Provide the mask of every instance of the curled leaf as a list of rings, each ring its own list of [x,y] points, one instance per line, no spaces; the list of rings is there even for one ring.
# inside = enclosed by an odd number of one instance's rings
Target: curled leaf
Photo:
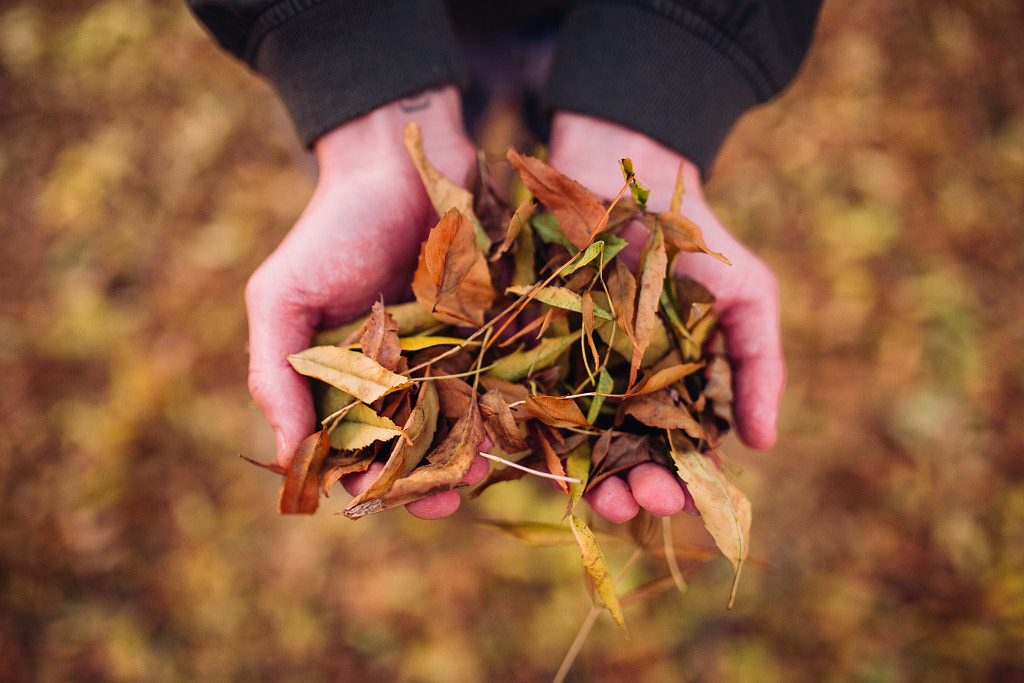
[[[438,319],[456,325],[473,324],[481,326],[495,296],[486,259],[476,242],[473,224],[457,209],[450,209],[429,233],[420,253],[419,264],[413,278],[413,291],[418,301]]]
[[[327,430],[324,429],[304,439],[298,447],[291,462],[280,494],[278,510],[279,514],[312,514],[319,507],[320,485],[319,472],[322,464],[330,449]]]

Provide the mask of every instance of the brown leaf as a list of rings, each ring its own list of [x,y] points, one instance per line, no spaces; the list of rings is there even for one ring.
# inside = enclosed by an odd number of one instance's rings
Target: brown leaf
[[[491,389],[481,396],[479,400],[481,407],[487,409],[488,413],[484,418],[486,431],[492,442],[500,448],[505,454],[514,454],[529,450],[529,446],[523,437],[515,420],[512,410],[500,391]]]
[[[421,250],[418,267],[413,279],[413,291],[418,301],[438,319],[451,324],[462,325],[468,323],[482,325],[495,296],[486,259],[476,243],[473,223],[455,208],[446,213],[430,232]]]
[[[657,214],[657,222],[663,230],[666,243],[674,249],[690,253],[706,253],[726,264],[731,265],[730,261],[720,253],[710,251],[704,241],[700,227],[682,214],[673,212],[663,212]]]
[[[605,220],[606,211],[604,206],[591,192],[575,181],[563,175],[540,160],[519,154],[514,148],[510,147],[506,154],[508,161],[518,172],[525,186],[542,202],[553,211],[558,220],[563,235],[578,249],[584,249],[590,241],[591,234],[596,232]]]
[[[649,235],[641,258],[639,292],[637,296],[636,312],[634,322],[635,343],[631,362],[628,386],[632,387],[643,359],[643,354],[650,342],[666,275],[668,262],[662,233],[657,224]]]
[[[652,461],[649,436],[624,433],[610,439],[606,454],[598,462],[595,457],[594,470],[588,482],[587,490],[591,489],[607,478],[624,472],[639,464]]]
[[[624,400],[621,406],[621,410],[646,425],[661,429],[681,429],[694,438],[707,440],[707,434],[701,425],[686,408],[678,406],[671,398],[667,390],[661,390],[652,393],[640,395]]]
[[[620,259],[615,259],[614,268],[609,274],[606,280],[609,294],[610,303],[614,311],[616,322],[635,347],[635,337],[633,327],[633,321],[635,317],[637,284],[634,276]]]
[[[503,241],[494,251],[490,258],[491,261],[496,261],[510,249],[515,244],[523,230],[529,231],[529,222],[536,211],[537,206],[535,201],[530,200],[524,200],[516,210],[511,219]]]
[[[321,466],[330,449],[327,430],[324,429],[304,439],[298,447],[291,462],[280,494],[278,510],[279,514],[312,514],[319,507],[320,481],[319,474]]]
[[[416,468],[406,477],[396,480],[390,489],[380,498],[363,502],[357,506],[350,504],[344,511],[345,516],[355,519],[373,513],[392,508],[438,493],[458,487],[461,483],[479,452],[479,446],[485,435],[482,418],[478,405],[474,400],[468,415],[457,422],[446,437],[427,457],[431,464]]]
[[[337,453],[327,456],[321,469],[321,488],[325,496],[340,479],[346,475],[365,471],[373,461],[374,454],[372,449],[366,449],[351,453]]]
[[[561,398],[553,396],[539,396],[529,395],[526,400],[526,407],[528,414],[546,424],[555,427],[576,427],[589,428],[590,426],[582,412],[574,400]]]
[[[398,480],[409,475],[421,462],[433,439],[437,423],[438,413],[438,395],[432,381],[422,383],[416,403],[403,429],[407,437],[396,441],[388,460],[375,481],[366,489],[352,500],[344,511],[350,518],[349,511],[365,505],[373,507],[374,503],[387,494]]]
[[[287,474],[287,469],[283,467],[275,461],[264,463],[258,461],[241,454],[238,457],[251,464],[279,475],[284,476]]]
[[[536,437],[541,446],[544,457],[546,467],[549,473],[559,476],[565,476],[565,471],[562,465],[561,460],[557,453],[555,452],[547,438],[543,435],[542,431],[538,429],[536,433]],[[564,493],[569,494],[569,489],[566,483],[562,481],[556,480],[554,482]]]
[[[389,370],[395,371],[402,351],[398,333],[399,326],[392,316],[388,314],[382,302],[377,301],[372,304],[371,314],[366,322],[360,340],[361,349],[362,353],[373,359]]]
[[[495,391],[500,393],[504,401],[509,404],[524,402],[529,394],[529,389],[524,385],[485,375],[480,375],[480,383],[486,391]],[[525,409],[520,406],[513,409],[513,416],[525,416]]]
[[[652,393],[668,387],[699,370],[705,366],[705,361],[688,363],[674,364],[658,369],[650,375],[635,388],[632,394],[636,395]]]
[[[455,420],[468,414],[471,402],[476,401],[476,396],[472,386],[462,379],[450,377],[445,377],[431,380],[431,382],[436,385],[441,414],[448,419]]]

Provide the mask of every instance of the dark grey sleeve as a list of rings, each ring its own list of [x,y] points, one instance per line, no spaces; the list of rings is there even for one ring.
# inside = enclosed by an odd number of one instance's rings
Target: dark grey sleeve
[[[274,84],[294,121],[300,139],[307,145],[334,127],[391,102],[429,88],[464,81],[463,66],[443,0],[186,0],[193,12],[220,44]]]
[[[576,3],[565,22],[545,94],[546,104],[553,109],[564,109],[605,119],[636,129],[686,156],[706,174],[731,127],[746,110],[777,95],[795,75],[809,47],[821,0],[584,0]]]

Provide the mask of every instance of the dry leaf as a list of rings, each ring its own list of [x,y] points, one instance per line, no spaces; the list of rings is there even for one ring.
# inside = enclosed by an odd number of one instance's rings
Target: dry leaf
[[[695,223],[680,213],[668,212],[657,213],[657,223],[664,232],[664,238],[667,244],[677,250],[691,253],[700,252],[707,254],[726,264],[731,265],[730,261],[722,254],[711,251],[704,242],[701,229]]]
[[[374,482],[350,502],[346,509],[346,515],[350,509],[358,509],[365,504],[371,505],[389,492],[396,481],[407,476],[418,466],[431,444],[436,428],[439,408],[437,392],[432,382],[423,382],[415,405],[403,429],[407,437],[396,442],[385,466]]]
[[[658,305],[664,285],[668,262],[662,233],[657,224],[649,236],[641,258],[639,283],[634,324],[635,345],[632,354],[628,386],[632,387],[636,379],[636,375],[641,365],[644,352],[649,344],[657,315]]]
[[[483,324],[485,315],[494,300],[495,296],[486,259],[476,244],[473,223],[455,208],[446,213],[430,232],[422,248],[417,269],[414,275],[413,290],[418,301],[438,319],[456,325],[473,324],[478,326]]]
[[[482,409],[486,408],[488,414],[484,416],[484,420],[486,431],[491,440],[506,454],[514,454],[529,450],[529,445],[523,437],[515,420],[513,412],[499,390],[489,390],[478,399]]]
[[[357,403],[352,406],[338,423],[330,429],[330,447],[339,450],[355,450],[363,448],[377,441],[387,441],[403,433],[392,420],[378,414],[365,404]]]
[[[386,311],[382,302],[378,301],[373,304],[370,317],[366,322],[360,341],[361,352],[389,370],[396,371],[402,350],[397,332],[399,328],[397,323]]]
[[[280,514],[312,514],[319,507],[320,481],[319,476],[320,468],[330,449],[327,431],[321,430],[303,440],[296,451],[290,465],[280,494],[278,510]]]
[[[321,380],[348,393],[366,403],[371,403],[391,391],[412,384],[408,378],[392,372],[364,354],[331,346],[320,346],[307,349],[299,353],[287,355],[288,360],[295,370],[301,374]]]
[[[589,428],[590,425],[574,400],[550,396],[539,396],[529,395],[526,400],[527,413],[531,416],[550,426],[569,428],[574,427]]]
[[[403,142],[420,176],[429,197],[438,215],[442,216],[452,209],[456,209],[474,223],[479,223],[474,211],[474,201],[472,193],[448,179],[435,167],[431,164],[424,153],[422,135],[416,123],[410,122],[405,125],[403,133]]]
[[[578,249],[586,249],[592,235],[604,221],[606,212],[605,207],[591,192],[575,181],[563,175],[548,165],[537,159],[521,155],[511,146],[506,153],[507,159],[518,172],[525,186],[542,202],[551,209],[557,218],[563,235]]]
[[[691,448],[683,450],[673,447],[671,454],[681,479],[685,482],[704,523],[719,549],[734,566],[734,583],[728,607],[733,605],[742,566],[747,557],[752,514],[749,500],[714,464],[712,460]],[[682,438],[672,441],[682,443]]]
[[[604,604],[624,633],[628,638],[628,633],[613,580],[602,551],[591,529],[577,515],[571,515],[571,527],[580,549],[584,566],[594,584],[595,589]]]

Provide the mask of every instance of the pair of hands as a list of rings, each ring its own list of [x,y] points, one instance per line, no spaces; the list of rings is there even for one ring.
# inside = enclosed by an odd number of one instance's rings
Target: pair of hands
[[[314,409],[306,381],[291,369],[285,355],[306,349],[315,330],[361,316],[382,294],[387,302],[405,297],[422,242],[438,219],[402,142],[402,126],[411,119],[421,127],[427,157],[445,176],[461,182],[476,162],[476,149],[463,130],[459,92],[453,86],[412,100],[393,103],[327,133],[314,144],[320,173],[311,201],[281,244],[253,274],[246,289],[250,339],[249,389],[276,433],[278,462],[286,467],[300,441],[315,429]],[[784,377],[779,336],[778,285],[770,269],[726,231],[707,206],[700,189],[699,170],[684,161],[685,192],[681,211],[701,226],[708,247],[729,256],[731,268],[702,254],[681,254],[675,267],[706,285],[714,293],[733,370],[735,422],[741,439],[753,448],[769,448],[775,441],[775,423]],[[651,208],[668,209],[681,156],[641,134],[605,121],[560,111],[553,120],[549,163],[600,196],[615,197],[623,183],[617,160],[629,155],[651,193]],[[662,466],[647,463],[633,468],[625,479],[610,477],[586,496],[594,510],[614,523],[631,519],[641,507],[658,516],[672,515],[686,507],[687,493],[677,477]],[[408,504],[407,509],[419,518],[432,519],[450,515],[460,504],[459,492],[450,491]],[[345,485],[353,494],[370,484],[379,465],[345,480]],[[470,485],[486,476],[487,462],[479,457],[465,478]],[[626,235],[632,244],[642,245],[645,234]]]

